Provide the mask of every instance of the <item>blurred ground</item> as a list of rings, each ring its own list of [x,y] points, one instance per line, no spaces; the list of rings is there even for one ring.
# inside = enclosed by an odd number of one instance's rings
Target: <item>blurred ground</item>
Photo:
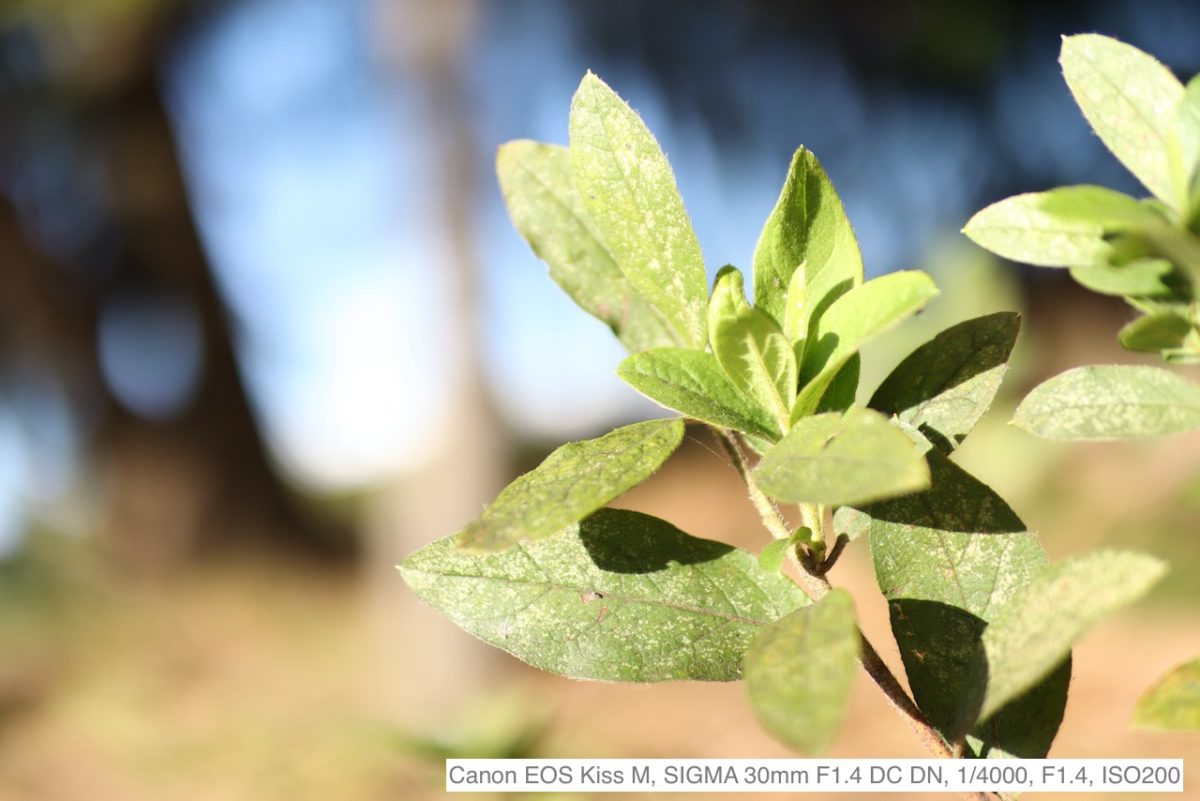
[[[578,683],[539,674],[478,644],[427,609],[416,613],[463,657],[487,665],[486,676],[423,730],[391,720],[377,699],[410,676],[383,670],[369,592],[352,569],[333,571],[311,562],[252,552],[189,565],[168,581],[127,584],[91,575],[86,598],[58,598],[39,611],[64,637],[24,641],[23,659],[6,662],[0,744],[0,798],[31,801],[245,799],[417,799],[442,797],[440,756],[518,752],[547,756],[770,757],[790,755],[756,725],[739,684],[631,686]],[[1125,726],[1138,693],[1166,668],[1192,657],[1200,644],[1200,614],[1195,585],[1184,582],[1092,633],[1078,650],[1067,716],[1053,753],[1062,756],[1175,756],[1200,761],[1200,738],[1131,731]],[[1030,468],[1042,477],[1017,493],[1052,498],[1054,502],[1015,503],[1035,525],[1046,522],[1044,542],[1054,558],[1128,532],[1174,490],[1105,492],[1114,480],[1129,486],[1131,458],[1138,458],[1139,474],[1199,474],[1200,438],[1190,436],[1148,446],[1101,446],[1075,452],[1063,450]],[[620,504],[664,516],[694,534],[756,548],[764,542],[735,476],[696,431],[685,448],[658,476],[621,499]],[[866,678],[857,684],[846,725],[830,754],[838,756],[923,756],[912,735]],[[865,542],[849,547],[833,578],[854,592],[865,629],[895,667],[900,664],[887,631],[887,609],[875,591]],[[409,660],[434,659],[443,647],[434,642],[405,642]],[[1199,503],[1183,523],[1192,528],[1168,536],[1194,535],[1200,516]],[[983,430],[978,436],[1027,440],[1020,432]]]

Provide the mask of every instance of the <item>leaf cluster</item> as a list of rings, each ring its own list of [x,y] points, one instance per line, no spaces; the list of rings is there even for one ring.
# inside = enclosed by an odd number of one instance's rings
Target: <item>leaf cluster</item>
[[[1003,257],[1037,266],[1067,268],[1078,283],[1094,291],[1124,298],[1138,315],[1117,334],[1122,345],[1131,351],[1159,353],[1170,364],[1200,364],[1200,75],[1185,85],[1155,58],[1127,44],[1095,33],[1065,37],[1059,59],[1070,92],[1096,135],[1149,192],[1149,197],[1137,199],[1104,187],[1089,185],[1064,187],[1007,198],[979,211],[962,230],[976,243]],[[1025,400],[1013,422],[1039,435],[1059,439],[1108,439],[1171,434],[1200,427],[1200,388],[1161,369],[1106,367],[1071,371],[1044,384]]]
[[[1060,61],[1067,84],[1085,118],[1108,149],[1152,195],[1140,200],[1099,186],[1073,186],[1014,196],[983,209],[969,221],[963,231],[980,245],[1004,257],[1040,266],[1069,268],[1074,279],[1091,290],[1124,298],[1140,315],[1118,332],[1120,343],[1131,351],[1158,352],[1168,364],[1200,364],[1200,74],[1184,85],[1163,64],[1135,47],[1105,36],[1090,34],[1064,37]],[[1023,400],[1012,422],[1042,437],[1071,440],[1142,438],[1200,429],[1200,386],[1166,370],[1144,366],[1100,365],[1071,369],[1039,385]],[[1193,661],[1167,675],[1141,699],[1133,720],[1146,728],[1200,729],[1200,662]],[[995,625],[988,636],[1004,637]]]
[[[476,521],[406,558],[399,569],[414,592],[469,633],[541,669],[572,678],[616,681],[745,680],[751,703],[766,729],[803,752],[819,751],[833,739],[844,713],[858,662],[875,654],[859,633],[852,597],[829,585],[825,575],[849,540],[868,534],[880,589],[887,599],[918,716],[947,754],[1042,756],[1049,747],[1065,707],[1071,645],[1098,618],[1143,593],[1163,569],[1156,560],[1132,553],[1103,553],[1050,566],[1036,538],[999,496],[951,459],[995,397],[1018,331],[1017,315],[1000,313],[963,321],[937,335],[905,358],[862,405],[858,405],[860,348],[926,306],[938,293],[930,276],[918,271],[895,272],[866,282],[855,236],[832,184],[812,152],[798,149],[753,253],[749,298],[741,271],[723,266],[709,288],[705,264],[664,153],[635,112],[590,72],[571,101],[568,147],[519,140],[500,147],[496,169],[511,218],[555,280],[583,310],[605,322],[630,352],[617,371],[630,386],[680,416],[625,426],[598,438],[564,445],[504,490]],[[691,536],[662,519],[605,505],[655,472],[681,444],[685,418],[709,425],[726,445],[774,541],[758,554]],[[797,504],[805,525],[792,531],[783,526],[776,503]],[[789,555],[802,576],[799,587],[780,570]],[[751,468],[742,447],[761,455]]]

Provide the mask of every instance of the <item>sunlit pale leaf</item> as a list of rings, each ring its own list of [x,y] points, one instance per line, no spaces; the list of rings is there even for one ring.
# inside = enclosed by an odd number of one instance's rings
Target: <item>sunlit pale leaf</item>
[[[752,706],[762,725],[780,740],[804,754],[812,754],[825,750],[841,725],[857,669],[861,643],[851,596],[843,590],[835,589],[814,605],[800,609],[761,630],[752,643],[745,657],[745,678]]]
[[[987,687],[979,718],[985,719],[1049,675],[1068,655],[1072,645],[1099,621],[1144,595],[1165,573],[1166,565],[1156,558],[1135,552],[1099,551],[1078,556],[1048,568],[1004,603],[983,634],[980,651],[986,659]]]
[[[819,319],[804,349],[804,359],[800,372],[801,391],[792,410],[793,421],[814,411],[835,376],[849,358],[867,342],[923,308],[939,292],[930,277],[921,271],[901,271],[885,275],[854,288],[836,300]]]
[[[875,411],[854,407],[844,413],[826,413],[801,419],[781,441],[766,452],[754,472],[758,484],[769,495],[783,501],[837,505],[861,503],[911,492],[928,486],[929,474],[920,449],[910,438]]]
[[[679,446],[685,429],[681,419],[647,421],[619,428],[599,438],[563,445],[552,453],[535,469],[521,476],[503,490],[481,515],[461,532],[458,541],[461,546],[482,550],[498,550],[508,548],[521,541],[546,537],[583,518],[650,476]]]
[[[1075,368],[1052,378],[1035,388],[1022,402],[1015,413],[1013,424],[1036,435],[1052,439],[1077,440],[1101,440],[1165,435],[1200,428],[1200,386],[1164,369],[1145,366],[1104,365]]]
[[[997,202],[976,213],[963,228],[963,233],[980,246],[1002,257],[1015,261],[1044,267],[1087,267],[1107,264],[1114,250],[1104,237],[1104,226],[1098,221],[1052,213],[1043,207],[1049,192],[1016,195]]]
[[[740,678],[743,654],[759,629],[809,602],[785,576],[761,569],[753,555],[720,543],[691,537],[662,520],[636,512],[605,509],[542,540],[521,543],[502,554],[479,554],[457,547],[455,536],[440,540],[405,559],[398,568],[407,583],[419,597],[473,635],[542,670],[573,678],[639,682],[685,679],[726,681]]]
[[[1168,159],[1167,137],[1177,106],[1183,95],[1183,87],[1170,71],[1151,56],[1125,43],[1096,33],[1064,37],[1060,58],[1064,76],[1073,96],[1092,128],[1112,153],[1155,195],[1169,205],[1176,202]]]
[[[705,343],[706,278],[700,249],[676,186],[674,176],[661,149],[638,115],[598,77],[588,72],[573,97],[569,119],[569,154],[573,180],[588,214],[618,266],[642,296],[657,308],[685,346],[702,349]]]
[[[1152,203],[1140,201],[1123,193],[1094,184],[1061,187],[1040,193],[1040,209],[1046,213],[1060,219],[1087,221],[1099,224],[1106,233],[1120,233],[1162,223],[1165,218],[1155,210]]]
[[[802,262],[792,274],[785,297],[782,323],[785,336],[799,348],[797,360],[800,361],[803,343],[807,337],[809,328],[809,308],[806,282],[807,278],[806,265]]]
[[[746,395],[770,414],[779,432],[786,429],[797,382],[797,367],[792,347],[773,318],[761,310],[749,306],[743,294],[742,276],[735,268],[725,267],[717,276],[708,313],[709,339],[718,362],[730,381]]]
[[[778,427],[766,411],[748,399],[726,376],[714,355],[700,351],[676,348],[660,348],[642,352],[626,358],[618,368],[617,374],[634,388],[651,399],[688,417],[718,426],[776,440],[781,436]]]
[[[1200,213],[1200,74],[1190,80],[1186,87],[1184,97],[1176,111],[1175,124],[1176,140],[1178,147],[1177,181],[1183,197],[1187,199],[1188,209],[1187,216],[1188,220],[1195,220]]]
[[[514,226],[538,256],[548,265],[551,278],[585,311],[607,324],[629,351],[636,352],[647,348],[677,344],[676,336],[657,311],[643,299],[620,270],[602,241],[571,182],[569,158],[566,148],[527,140],[507,142],[498,149],[496,166],[501,190]]]
[[[862,282],[862,260],[853,231],[834,188],[815,156],[802,146],[794,154],[782,191],[760,235],[753,258],[754,304],[782,324],[785,318],[785,304],[795,305],[796,333],[788,333],[794,339],[840,295]],[[801,280],[793,282],[793,274],[803,264]],[[792,292],[804,297],[788,297]]]
[[[1169,166],[1177,195],[1194,211],[1194,192],[1200,191],[1200,187],[1193,187],[1200,164],[1200,75],[1196,75],[1186,86],[1184,94],[1175,111],[1168,141]]]

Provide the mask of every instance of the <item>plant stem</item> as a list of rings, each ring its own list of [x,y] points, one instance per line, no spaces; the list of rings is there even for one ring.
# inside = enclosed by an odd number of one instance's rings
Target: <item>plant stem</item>
[[[758,512],[764,525],[775,539],[788,539],[791,533],[774,503],[758,488],[751,475],[747,463],[735,436],[727,430],[714,428],[718,439],[730,457],[732,463],[748,490],[750,499]]]
[[[865,635],[860,630],[861,648],[861,662],[865,671],[880,689],[891,704],[906,721],[928,751],[938,758],[955,758],[955,754],[924,716]],[[778,539],[789,537],[788,528],[775,505],[757,486],[735,435],[727,430],[714,429],[748,491],[750,499],[758,511],[765,527]],[[800,570],[799,586],[814,601],[818,601],[832,589],[825,576],[811,572],[793,551],[789,551]],[[987,793],[965,795],[975,801],[987,801],[993,797]]]
[[[849,541],[849,537],[845,534],[839,534],[820,567],[820,571],[821,575],[825,575],[832,569],[844,548]]]
[[[812,531],[812,539],[813,543],[825,541],[825,535],[824,516],[822,507],[814,504],[800,504],[799,506],[802,522],[806,526]]]

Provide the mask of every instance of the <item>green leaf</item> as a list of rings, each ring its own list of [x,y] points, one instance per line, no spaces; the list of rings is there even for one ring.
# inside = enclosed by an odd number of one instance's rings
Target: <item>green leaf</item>
[[[759,556],[759,566],[765,569],[775,571],[779,569],[789,550],[799,543],[808,543],[812,541],[812,531],[807,527],[801,526],[795,529],[787,538],[774,540],[761,550]]]
[[[1103,440],[1167,435],[1200,428],[1200,387],[1180,376],[1163,369],[1144,366],[1103,365],[1075,368],[1052,378],[1036,387],[1021,403],[1014,416],[1013,424],[1040,437],[1065,440]]]
[[[1168,157],[1173,183],[1178,196],[1185,204],[1182,208],[1194,211],[1195,192],[1200,192],[1200,184],[1196,184],[1197,172],[1200,167],[1200,74],[1186,84],[1184,94],[1175,110],[1168,142]]]
[[[861,357],[856,353],[849,358],[829,383],[815,411],[818,414],[831,411],[842,412],[850,408],[856,400],[861,370]]]
[[[1200,731],[1200,658],[1177,667],[1165,675],[1138,700],[1133,717],[1133,724],[1140,727],[1171,731]]]
[[[870,523],[870,518],[859,510],[849,506],[841,506],[836,509],[833,515],[832,523],[835,535],[845,535],[850,542],[868,533]]]
[[[1165,219],[1152,206],[1120,192],[1104,187],[1092,185],[1081,185],[1057,188],[1041,193],[1040,209],[1048,214],[1061,219],[1093,222],[1100,225],[1105,234],[1133,231],[1149,225],[1161,224]]]
[[[922,493],[874,504],[857,511],[844,508],[838,512],[841,525],[869,535],[877,582],[888,602],[893,630],[917,705],[950,742],[960,740],[974,725],[986,682],[985,664],[978,650],[981,635],[998,610],[1022,585],[1029,583],[1047,563],[1038,541],[1003,499],[937,450],[927,452],[931,477],[931,487]],[[1034,692],[1032,698],[1004,711],[989,727],[976,731],[979,751],[996,751],[1024,757],[1044,756],[1062,719],[1069,668],[1065,670]]]
[[[442,539],[406,558],[398,568],[414,593],[469,633],[543,670],[572,678],[640,682],[686,679],[726,681],[740,678],[742,657],[758,629],[809,602],[787,577],[760,569],[753,555],[724,544],[691,537],[662,520],[632,511],[605,509],[545,539],[523,543],[501,554],[476,554],[458,547],[455,536]]]
[[[1200,343],[1196,344],[1190,344],[1186,348],[1163,351],[1161,355],[1167,364],[1175,365],[1192,366],[1200,364]]]
[[[1187,316],[1179,313],[1166,312],[1158,314],[1145,315],[1133,321],[1122,328],[1118,336],[1122,346],[1129,350],[1145,352],[1158,352],[1164,350],[1184,347],[1189,337],[1195,334],[1195,327]]]
[[[774,540],[763,547],[758,556],[758,563],[760,568],[769,572],[776,572],[780,569],[789,549],[792,545],[792,540],[789,538]]]
[[[699,245],[676,187],[674,176],[660,147],[637,114],[598,77],[588,71],[573,98],[569,118],[569,154],[573,180],[588,213],[617,264],[637,290],[660,311],[685,346],[703,350],[705,339],[706,278]]]
[[[1114,250],[1105,239],[1103,226],[1095,221],[1051,213],[1043,207],[1049,192],[1016,195],[993,204],[976,213],[962,230],[976,244],[1002,257],[1018,262],[1047,267],[1087,267],[1107,264]]]
[[[868,341],[915,313],[939,293],[929,275],[919,271],[900,271],[881,276],[851,290],[834,302],[818,321],[815,329],[804,349],[804,359],[800,372],[801,392],[792,410],[792,422],[814,411],[837,373],[851,356]]]
[[[972,429],[990,405],[1000,385],[1019,330],[1019,315],[1009,312],[1001,312],[965,321],[946,329],[917,349],[900,363],[876,390],[868,406],[888,415],[894,415],[918,430],[945,452],[953,451]]]
[[[1143,596],[1166,573],[1166,565],[1156,558],[1135,552],[1097,551],[1073,558],[1047,568],[1034,581],[1022,588],[1001,607],[982,637],[981,646],[987,665],[987,690],[980,712],[980,719],[986,719],[1004,705],[1034,686],[1067,657],[1073,644],[1099,621]]]
[[[765,411],[745,397],[723,372],[715,356],[706,352],[676,348],[658,348],[631,355],[618,366],[617,373],[625,382],[644,395],[662,405],[684,415],[710,424],[776,440],[781,436],[776,424]]]
[[[1183,94],[1183,87],[1169,70],[1148,54],[1114,39],[1095,34],[1064,37],[1060,58],[1064,76],[1073,96],[1092,128],[1112,153],[1155,195],[1171,206],[1176,202],[1168,161],[1167,137],[1174,112]]]
[[[1185,89],[1185,96],[1176,112],[1176,129],[1178,133],[1180,169],[1188,205],[1186,221],[1193,228],[1200,214],[1200,74],[1190,80]]]
[[[854,234],[838,196],[816,157],[803,146],[795,152],[779,197],[761,232],[753,258],[754,304],[782,324],[785,318],[785,299],[794,291],[800,291],[809,302],[796,304],[798,332],[807,331],[809,320],[814,320],[841,294],[862,282],[862,260]],[[794,273],[802,266],[801,282],[793,282]],[[797,298],[788,298],[788,306]],[[789,331],[789,338],[799,338]]]
[[[551,278],[585,311],[604,322],[631,352],[658,346],[676,344],[676,336],[654,308],[642,298],[622,273],[605,246],[572,184],[567,149],[526,139],[505,143],[498,149],[496,165],[501,190],[515,228],[529,244],[536,255],[548,265]]]
[[[815,339],[806,350],[801,380],[809,380],[824,370],[836,369],[865,343],[923,308],[939,292],[931,278],[922,271],[898,271],[874,279],[851,290],[836,301],[818,322]]]
[[[482,550],[503,550],[521,541],[547,537],[590,514],[647,478],[659,468],[681,443],[684,431],[682,419],[645,421],[620,428],[598,438],[566,444],[555,450],[535,469],[519,477],[503,490],[478,518],[460,532],[459,541],[462,546]]]
[[[800,420],[785,437],[765,454],[754,471],[755,478],[764,492],[781,501],[836,505],[861,503],[911,492],[928,486],[929,474],[920,450],[909,437],[876,412],[854,406],[845,413],[825,413]]]
[[[733,384],[771,415],[780,431],[786,430],[797,381],[797,369],[793,350],[775,320],[759,309],[751,308],[744,298],[741,274],[731,266],[719,271],[715,283],[708,316],[709,338],[718,363]]]
[[[811,310],[808,305],[806,265],[802,262],[793,273],[789,283],[785,299],[783,318],[783,329],[786,337],[801,348],[797,352],[797,360],[800,361],[803,343],[807,337],[809,328],[809,314]]]
[[[843,589],[834,589],[816,604],[796,611],[761,630],[750,646],[745,658],[746,684],[752,706],[762,725],[777,738],[804,754],[814,754],[827,748],[841,725],[857,671],[861,642],[851,596]]]
[[[1102,294],[1129,297],[1159,297],[1174,293],[1166,280],[1174,270],[1172,263],[1164,259],[1146,258],[1119,265],[1106,264],[1083,267],[1072,267],[1070,271],[1073,279],[1086,288]]]

